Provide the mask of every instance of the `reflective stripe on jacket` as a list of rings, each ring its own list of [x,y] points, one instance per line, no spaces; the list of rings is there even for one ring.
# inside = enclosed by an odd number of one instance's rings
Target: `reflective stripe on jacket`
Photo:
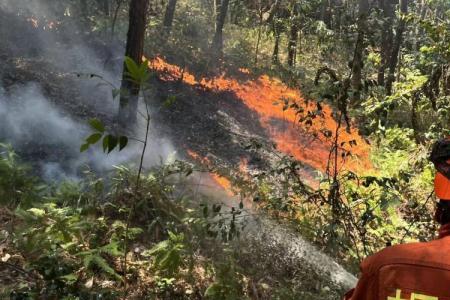
[[[361,264],[361,276],[355,289],[348,292],[344,299],[349,300],[450,300],[450,223],[440,228],[439,239],[425,243],[415,243],[392,246],[385,249],[365,259]]]

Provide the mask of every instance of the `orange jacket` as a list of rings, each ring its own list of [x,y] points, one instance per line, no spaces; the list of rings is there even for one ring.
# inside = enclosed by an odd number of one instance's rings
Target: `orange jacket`
[[[365,259],[361,264],[361,276],[355,289],[348,292],[345,297],[346,300],[450,300],[450,223],[440,229],[439,239],[425,243],[415,243],[399,245],[387,248]]]

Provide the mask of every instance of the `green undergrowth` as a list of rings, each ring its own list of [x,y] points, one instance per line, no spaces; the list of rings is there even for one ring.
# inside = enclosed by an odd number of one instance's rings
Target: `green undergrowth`
[[[266,250],[248,247],[244,255],[240,254],[246,243],[238,239],[243,224],[239,222],[238,216],[245,213],[241,206],[229,208],[213,202],[199,193],[190,193],[186,187],[193,170],[193,165],[179,161],[157,167],[142,175],[140,188],[136,192],[134,184],[137,175],[125,166],[116,167],[110,176],[99,178],[91,171],[86,171],[79,182],[64,182],[49,185],[31,176],[28,168],[18,158],[10,147],[2,145],[0,150],[1,240],[2,251],[0,265],[0,298],[24,299],[256,299],[264,294],[267,299],[295,299],[309,290],[326,294],[313,278],[304,277],[301,290],[295,282],[289,282],[281,272],[278,278],[271,278],[268,266],[257,263],[258,256]]]
[[[346,266],[356,274],[362,259],[388,246],[413,241],[425,241],[433,239],[437,224],[433,220],[434,203],[433,188],[434,169],[428,159],[429,145],[418,145],[413,141],[412,130],[395,127],[372,135],[371,158],[373,169],[363,173],[344,171],[338,173],[335,180],[327,174],[317,174],[318,188],[310,188],[298,171],[303,167],[300,163],[288,157],[282,158],[274,163],[269,170],[262,172],[255,171],[245,175],[233,171],[223,173],[231,178],[241,194],[253,200],[259,208],[283,223],[287,222],[299,230],[301,235],[309,240]]]

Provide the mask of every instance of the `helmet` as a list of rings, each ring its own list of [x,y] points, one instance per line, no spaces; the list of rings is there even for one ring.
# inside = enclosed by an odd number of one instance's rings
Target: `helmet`
[[[446,200],[450,201],[450,137],[446,137],[448,138],[437,141],[433,147],[430,159],[435,166],[437,170],[435,178],[435,191],[436,197],[442,200]]]

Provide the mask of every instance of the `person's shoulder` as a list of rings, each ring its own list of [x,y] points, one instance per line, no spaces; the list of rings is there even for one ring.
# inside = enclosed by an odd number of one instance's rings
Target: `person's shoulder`
[[[402,261],[412,261],[417,260],[418,257],[430,257],[426,254],[433,251],[431,250],[437,246],[438,246],[435,240],[430,242],[421,242],[402,244],[388,247],[368,257],[361,263],[361,267],[362,271],[370,272],[378,270],[381,266]]]

